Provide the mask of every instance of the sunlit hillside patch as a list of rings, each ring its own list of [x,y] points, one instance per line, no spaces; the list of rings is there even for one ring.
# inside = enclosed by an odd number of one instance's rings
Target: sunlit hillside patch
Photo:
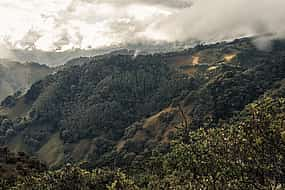
[[[209,71],[213,71],[217,69],[219,67],[217,66],[212,66],[207,69]]]
[[[198,56],[193,56],[192,59],[192,64],[194,65],[198,65],[200,62],[200,57]]]
[[[227,62],[229,62],[233,60],[235,58],[236,58],[237,55],[235,54],[228,54],[224,56],[224,60]]]

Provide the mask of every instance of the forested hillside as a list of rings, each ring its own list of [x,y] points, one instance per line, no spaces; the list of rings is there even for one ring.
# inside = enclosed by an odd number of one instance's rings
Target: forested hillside
[[[20,190],[34,185],[39,188],[52,189],[281,189],[285,188],[285,99],[285,41],[275,40],[270,51],[260,51],[251,43],[252,39],[245,38],[228,43],[224,42],[211,45],[202,45],[180,52],[148,55],[116,54],[77,59],[56,73],[34,83],[27,93],[16,97],[13,105],[2,103],[1,112],[0,143],[15,152],[23,151],[35,156],[46,163],[53,170],[58,170],[36,174],[28,184],[24,177],[15,182],[8,184],[7,188],[18,183]]]

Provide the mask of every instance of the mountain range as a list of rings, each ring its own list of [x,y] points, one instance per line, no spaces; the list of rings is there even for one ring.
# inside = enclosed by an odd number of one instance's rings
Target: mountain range
[[[184,146],[192,148],[196,141],[203,143],[194,147],[193,152],[198,151],[201,160],[205,159],[200,151],[203,147],[214,148],[227,144],[219,143],[227,140],[226,136],[220,141],[221,134],[232,134],[243,125],[247,126],[248,120],[250,125],[255,126],[255,119],[259,112],[249,118],[248,107],[254,105],[265,113],[274,111],[261,106],[270,98],[285,98],[285,42],[281,40],[275,40],[270,51],[259,50],[252,42],[252,38],[244,38],[228,42],[224,42],[208,45],[200,45],[186,50],[166,53],[140,54],[136,56],[132,53],[124,53],[120,52],[88,57],[83,57],[72,60],[54,73],[49,75],[34,83],[27,92],[4,100],[0,109],[0,144],[7,146],[12,152],[26,152],[37,157],[53,169],[59,168],[70,163],[74,164],[84,162],[85,167],[90,168],[99,167],[124,168],[128,170],[132,166],[136,166],[153,156],[155,152],[164,155],[172,149],[172,140],[182,139],[181,143],[171,156],[179,155],[184,156],[188,154],[180,152]],[[250,135],[243,136],[240,129],[236,135],[237,144],[245,142]],[[283,111],[279,111],[281,115],[276,116],[270,116],[270,122],[285,120]],[[168,156],[162,167],[177,168],[170,164],[180,158],[171,159]],[[211,137],[211,129],[217,130],[218,136]],[[269,118],[264,114],[256,122],[262,121]],[[284,143],[281,137],[278,141],[280,150]],[[270,105],[275,106],[279,100],[272,100]],[[189,137],[192,131],[198,136]],[[207,141],[202,141],[203,136],[207,136]],[[284,171],[283,163],[279,171]],[[230,124],[237,127],[224,127]],[[284,124],[277,129],[283,130]],[[282,164],[285,159],[280,157]],[[207,176],[204,172],[200,176]],[[233,140],[229,142],[235,144]],[[267,138],[263,137],[260,141]]]

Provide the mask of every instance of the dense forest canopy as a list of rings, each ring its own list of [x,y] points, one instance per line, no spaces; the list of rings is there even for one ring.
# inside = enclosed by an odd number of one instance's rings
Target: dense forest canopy
[[[33,84],[25,94],[10,96],[3,101],[0,110],[0,143],[4,148],[0,149],[0,171],[14,177],[13,180],[0,174],[0,184],[5,189],[164,189],[285,189],[285,55],[285,42],[281,40],[274,41],[271,51],[261,51],[252,44],[252,39],[245,38],[229,42],[225,42],[209,45],[202,45],[179,52],[135,56],[131,54],[109,54],[87,58],[78,58],[71,64],[60,68],[56,72]]]

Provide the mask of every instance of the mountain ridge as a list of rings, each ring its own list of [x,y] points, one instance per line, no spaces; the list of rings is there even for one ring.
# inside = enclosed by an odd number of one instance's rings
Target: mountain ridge
[[[14,115],[13,108],[6,108],[7,117],[13,130],[7,137],[2,137],[2,141],[16,151],[22,150],[23,146],[14,146],[18,144],[24,145],[26,151],[38,155],[44,159],[44,152],[51,152],[50,157],[46,160],[51,167],[57,167],[67,162],[76,162],[84,160],[96,165],[103,166],[114,164],[122,166],[138,161],[143,157],[149,155],[154,148],[158,148],[162,151],[167,151],[174,134],[184,120],[181,116],[182,112],[190,121],[194,129],[216,127],[219,123],[230,119],[247,105],[253,102],[266,93],[274,90],[276,84],[284,79],[284,42],[276,41],[271,52],[264,52],[259,50],[251,43],[251,39],[240,39],[229,43],[220,43],[209,45],[200,45],[195,48],[176,53],[145,55],[139,55],[135,58],[131,55],[113,54],[90,58],[80,58],[74,61],[80,64],[72,64],[32,85],[31,89],[17,101],[16,106],[21,102],[26,107],[20,115]],[[12,123],[18,118],[18,123]],[[6,136],[9,127],[6,127]]]

